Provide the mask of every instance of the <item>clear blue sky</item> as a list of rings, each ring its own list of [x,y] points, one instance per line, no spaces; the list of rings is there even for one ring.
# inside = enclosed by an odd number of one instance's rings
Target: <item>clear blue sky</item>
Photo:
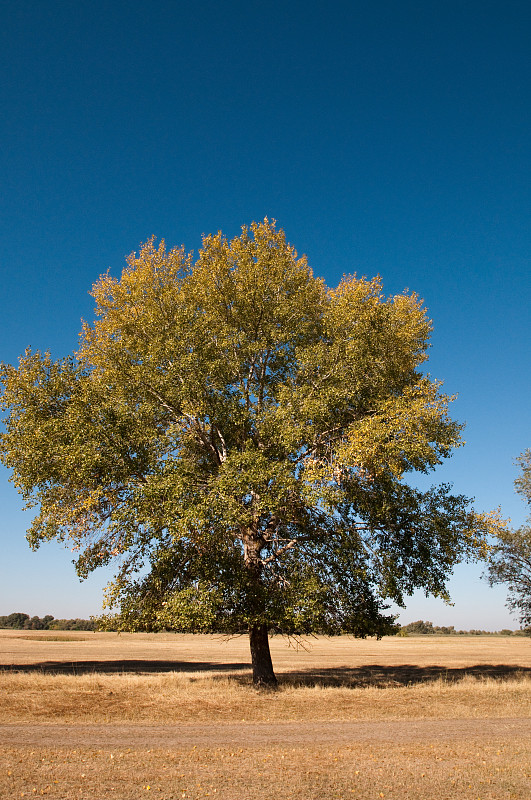
[[[0,257],[3,318],[0,359],[13,363],[28,345],[64,356],[76,347],[81,317],[93,319],[89,287],[108,268],[118,276],[126,255],[153,234],[171,244],[197,250],[201,234],[220,230],[236,236],[243,224],[268,216],[276,219],[298,251],[306,253],[315,272],[334,286],[344,272],[381,276],[388,294],[410,287],[423,297],[435,326],[428,370],[458,394],[453,416],[467,423],[466,444],[433,478],[453,482],[456,490],[475,498],[479,510],[499,506],[516,526],[526,519],[527,508],[514,492],[515,457],[530,444],[531,132],[531,4],[512,0],[336,2],[184,2],[120,0],[3,0],[0,34]],[[100,590],[109,575],[96,575],[81,585],[75,577],[68,552],[53,543],[32,554],[24,539],[27,517],[5,470],[0,473],[0,614],[20,609],[38,615],[87,616],[100,610]],[[422,619],[468,628],[517,627],[504,608],[505,592],[480,583],[478,566],[459,567],[451,584],[455,607],[414,597],[400,620]]]

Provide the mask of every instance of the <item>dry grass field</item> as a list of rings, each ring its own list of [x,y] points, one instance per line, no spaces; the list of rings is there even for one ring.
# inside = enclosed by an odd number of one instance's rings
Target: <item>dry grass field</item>
[[[272,656],[281,687],[275,692],[256,692],[251,683],[247,638],[226,639],[210,636],[0,631],[0,798],[46,796],[60,800],[114,798],[126,800],[154,796],[163,800],[218,798],[222,800],[318,799],[401,800],[529,800],[531,796],[531,640],[523,637],[419,637],[354,640],[347,637],[310,639],[306,650],[289,647],[284,639],[272,639]]]

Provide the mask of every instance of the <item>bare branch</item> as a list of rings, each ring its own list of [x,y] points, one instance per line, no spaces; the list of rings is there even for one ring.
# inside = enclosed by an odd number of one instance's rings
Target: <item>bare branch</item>
[[[299,539],[292,539],[285,545],[279,548],[273,552],[270,556],[265,559],[261,559],[261,564],[265,565],[274,561],[275,561],[282,555],[286,552],[294,548],[299,543]]]

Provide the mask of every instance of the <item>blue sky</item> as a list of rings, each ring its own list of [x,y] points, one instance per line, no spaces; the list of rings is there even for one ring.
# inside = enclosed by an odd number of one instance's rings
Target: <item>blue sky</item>
[[[221,231],[232,237],[251,221],[274,217],[301,254],[306,253],[314,271],[335,286],[343,273],[380,274],[389,295],[408,287],[423,297],[435,326],[428,370],[458,396],[452,414],[466,424],[466,444],[432,478],[453,482],[456,491],[475,498],[479,510],[497,507],[518,526],[529,511],[514,491],[515,457],[531,444],[530,397],[531,181],[531,7],[528,2],[382,0],[378,2],[182,2],[4,0],[0,42],[0,260],[3,315],[0,360],[14,362],[29,344],[62,357],[76,347],[81,318],[92,319],[91,284],[109,268],[118,276],[127,255],[152,235],[197,251],[202,233]],[[59,616],[87,616],[100,610],[101,587],[109,575],[96,575],[81,585],[74,574],[69,553],[53,543],[32,554],[23,538],[28,519],[5,470],[0,471],[1,516],[0,614],[16,610]],[[504,607],[505,593],[479,581],[480,567],[460,566],[451,584],[455,607],[415,596],[400,617],[405,622],[421,618],[465,628],[517,627]]]

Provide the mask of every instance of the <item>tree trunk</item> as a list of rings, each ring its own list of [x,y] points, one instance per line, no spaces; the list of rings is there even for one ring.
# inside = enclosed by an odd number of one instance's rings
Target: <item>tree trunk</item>
[[[266,624],[258,624],[249,626],[249,634],[253,673],[253,681],[256,686],[271,688],[277,686],[277,680],[273,668],[269,645],[268,629]]]
[[[249,574],[250,584],[254,589],[251,613],[259,618],[263,616],[265,607],[264,602],[262,579],[262,573],[263,565],[260,558],[260,552],[264,542],[258,531],[258,523],[256,519],[252,526],[243,532],[242,539],[244,546],[244,561]],[[249,634],[254,684],[259,687],[274,687],[278,684],[273,668],[269,645],[268,628],[266,623],[249,624]]]

